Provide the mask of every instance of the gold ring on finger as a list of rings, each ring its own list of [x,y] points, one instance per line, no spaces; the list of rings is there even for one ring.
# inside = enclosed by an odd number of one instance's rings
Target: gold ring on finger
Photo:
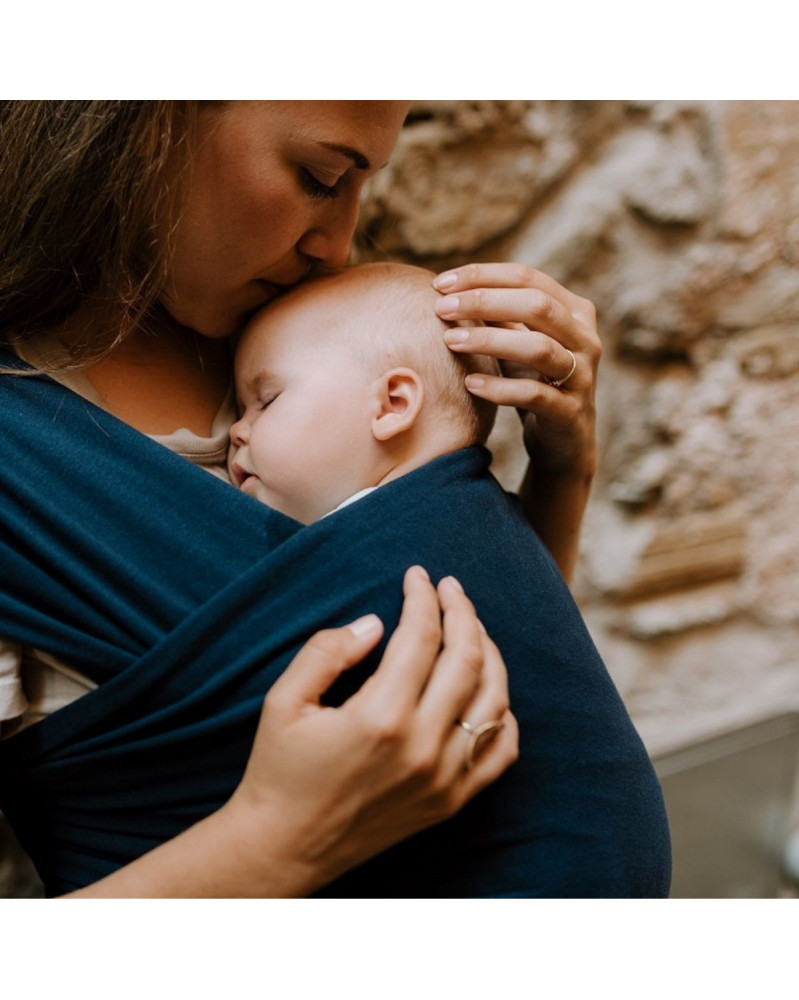
[[[468,771],[473,768],[480,753],[504,726],[506,724],[499,720],[491,720],[475,727],[465,721],[459,721],[459,725],[469,736],[464,759],[464,767]]]
[[[576,358],[573,352],[568,349],[564,348],[570,356],[572,360],[572,364],[568,373],[564,376],[558,379],[542,376],[542,381],[552,387],[560,389],[573,375],[577,365]]]

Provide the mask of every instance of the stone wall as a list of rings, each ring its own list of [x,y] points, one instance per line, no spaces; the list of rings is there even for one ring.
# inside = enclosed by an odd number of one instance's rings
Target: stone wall
[[[470,260],[511,259],[531,263],[597,304],[605,348],[599,391],[601,470],[588,513],[576,593],[592,632],[651,752],[658,753],[774,713],[799,707],[799,251],[799,102],[416,102],[391,165],[375,181],[366,197],[358,246],[361,258],[387,256],[440,269]],[[492,437],[497,475],[514,488],[524,463],[515,416],[507,414]]]

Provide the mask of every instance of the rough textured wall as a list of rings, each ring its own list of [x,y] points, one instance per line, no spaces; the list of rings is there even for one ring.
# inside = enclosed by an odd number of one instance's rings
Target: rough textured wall
[[[368,193],[361,225],[360,255],[416,261],[437,269],[471,260],[512,259],[530,263],[597,303],[605,347],[599,396],[602,466],[586,521],[577,594],[589,625],[649,748],[654,753],[799,705],[799,176],[799,102],[532,102],[420,102],[415,105],[395,156]],[[524,464],[515,417],[507,415],[492,439],[498,476],[513,488]]]

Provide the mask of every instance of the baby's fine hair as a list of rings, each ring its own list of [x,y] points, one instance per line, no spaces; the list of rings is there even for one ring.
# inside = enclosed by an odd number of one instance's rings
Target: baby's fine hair
[[[411,368],[420,375],[436,406],[463,430],[464,445],[486,442],[493,427],[497,410],[496,405],[473,395],[465,388],[464,379],[469,373],[499,375],[498,363],[488,356],[453,353],[443,339],[446,329],[454,325],[439,318],[435,312],[435,304],[440,295],[432,286],[433,272],[412,265],[378,262],[348,268],[318,282],[356,280],[363,290],[362,307],[369,310],[371,339],[360,348],[365,351],[386,369],[401,366]]]

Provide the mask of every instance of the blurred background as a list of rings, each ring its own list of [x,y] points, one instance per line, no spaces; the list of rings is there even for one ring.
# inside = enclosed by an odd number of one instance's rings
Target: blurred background
[[[364,202],[355,258],[401,260],[440,269],[474,260],[514,260],[530,263],[597,304],[604,347],[598,398],[601,463],[585,525],[575,597],[662,779],[675,843],[674,897],[796,896],[799,853],[796,777],[799,736],[799,181],[799,102],[539,101],[416,101],[390,166],[373,180]],[[517,488],[525,462],[516,414],[505,413],[491,439],[495,472],[507,489]],[[0,895],[35,894],[36,884],[13,858],[7,831],[0,828]]]

